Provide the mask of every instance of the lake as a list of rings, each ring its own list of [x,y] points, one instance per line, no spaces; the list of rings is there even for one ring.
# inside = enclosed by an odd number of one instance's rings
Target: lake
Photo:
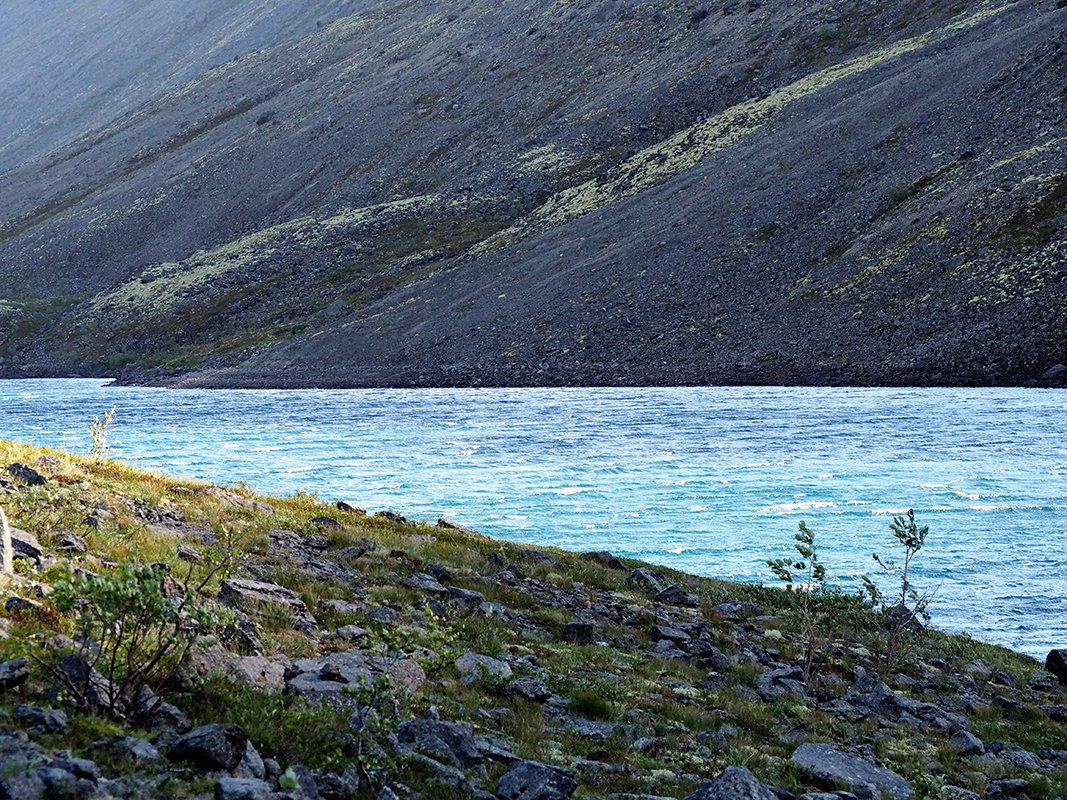
[[[919,522],[930,526],[929,538],[915,565],[915,584],[936,591],[930,609],[935,625],[1043,657],[1051,647],[1067,646],[1067,525],[1064,517],[1067,410],[1063,391],[1010,389],[687,388],[229,391],[111,387],[98,380],[0,381],[0,436],[87,453],[91,419],[114,406],[115,454],[140,467],[227,484],[244,481],[266,495],[306,491],[434,522],[443,514],[495,537],[578,550],[602,549],[702,574],[755,582],[773,582],[765,561],[789,552],[799,520],[815,528],[822,559],[841,588],[856,590],[863,574],[876,571],[870,554],[897,555],[889,529],[893,515],[914,507]]]

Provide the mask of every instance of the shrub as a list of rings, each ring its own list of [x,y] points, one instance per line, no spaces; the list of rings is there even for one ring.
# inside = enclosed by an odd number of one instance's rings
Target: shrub
[[[776,577],[786,583],[788,587],[801,593],[801,604],[804,620],[805,654],[803,668],[806,681],[810,682],[819,646],[820,632],[826,627],[822,605],[819,601],[826,592],[826,567],[818,561],[814,531],[801,521],[795,539],[794,549],[799,553],[800,559],[786,558],[768,560],[767,563]]]
[[[110,429],[116,409],[114,406],[110,411],[94,418],[89,428],[89,433],[91,438],[90,455],[97,462],[109,460],[112,448],[112,443],[110,439]]]
[[[885,596],[868,575],[863,578],[865,588],[872,605],[880,607],[884,618],[883,627],[886,636],[885,641],[884,661],[886,669],[891,670],[897,667],[906,659],[914,644],[913,632],[917,625],[918,618],[928,621],[927,607],[931,598],[932,592],[919,593],[909,579],[909,571],[913,561],[923,546],[929,531],[929,526],[919,527],[915,520],[914,511],[909,509],[905,515],[894,517],[890,529],[898,543],[905,548],[903,564],[899,565],[891,559],[885,560],[875,553],[872,557],[885,574],[900,576],[900,590],[893,606],[888,606]]]
[[[113,717],[139,722],[151,715],[162,701],[162,696],[144,690],[156,687],[162,691],[174,679],[178,666],[196,639],[216,626],[216,618],[195,598],[207,581],[190,590],[187,578],[181,601],[168,598],[164,590],[165,571],[155,566],[122,564],[111,573],[92,575],[73,573],[68,565],[64,575],[56,582],[52,597],[59,611],[76,613],[76,636],[70,653],[57,666],[38,660],[70,695],[79,709],[87,710],[98,708]]]

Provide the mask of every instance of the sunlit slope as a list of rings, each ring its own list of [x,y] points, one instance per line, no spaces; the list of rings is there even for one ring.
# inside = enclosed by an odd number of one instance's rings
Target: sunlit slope
[[[638,6],[625,3],[557,4],[533,13],[519,4],[380,4],[339,16],[309,34],[249,53],[145,104],[49,158],[0,177],[0,272],[8,284],[6,365],[54,365],[57,350],[83,370],[160,366],[188,371],[184,383],[227,385],[320,384],[784,382],[1025,382],[1067,358],[1062,307],[1067,166],[1062,99],[1067,11],[1042,3],[764,4]],[[28,321],[51,316],[57,324],[42,338]]]

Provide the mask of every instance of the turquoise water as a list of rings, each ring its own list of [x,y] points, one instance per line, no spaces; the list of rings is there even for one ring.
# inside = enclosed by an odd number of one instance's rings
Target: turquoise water
[[[1042,656],[1053,646],[1067,646],[1067,529],[1065,487],[1067,408],[1061,391],[987,389],[712,388],[280,391],[188,391],[109,387],[92,380],[0,381],[0,436],[86,452],[90,419],[113,406],[118,455],[139,466],[224,483],[245,481],[268,495],[304,490],[430,521],[444,514],[494,536],[573,549],[603,549],[704,574],[761,582],[770,580],[765,560],[786,553],[800,519],[815,527],[825,563],[844,589],[856,588],[875,551],[892,556],[891,516],[912,507],[932,531],[916,566],[917,585],[936,590],[931,610],[936,625]]]

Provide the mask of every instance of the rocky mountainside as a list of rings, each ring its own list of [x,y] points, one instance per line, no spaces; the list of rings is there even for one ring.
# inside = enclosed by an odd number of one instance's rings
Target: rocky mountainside
[[[1061,383],[1067,379],[1067,291],[1064,284],[1067,207],[1067,8],[1061,0],[797,3],[786,0],[553,3],[333,2],[108,2],[20,9],[19,34],[0,42],[5,63],[0,158],[0,370],[7,375],[107,372],[186,385],[405,385],[768,382],[931,383]]]
[[[571,800],[979,800],[1050,800],[1067,796],[1067,650],[1052,650],[1044,668],[1027,656],[919,626],[907,615],[834,592],[793,592],[684,575],[600,553],[575,554],[491,540],[445,519],[433,525],[300,493],[286,499],[139,472],[124,465],[0,441],[0,503],[12,517],[16,575],[0,584],[0,795],[15,800],[74,798],[214,797],[218,800]]]

